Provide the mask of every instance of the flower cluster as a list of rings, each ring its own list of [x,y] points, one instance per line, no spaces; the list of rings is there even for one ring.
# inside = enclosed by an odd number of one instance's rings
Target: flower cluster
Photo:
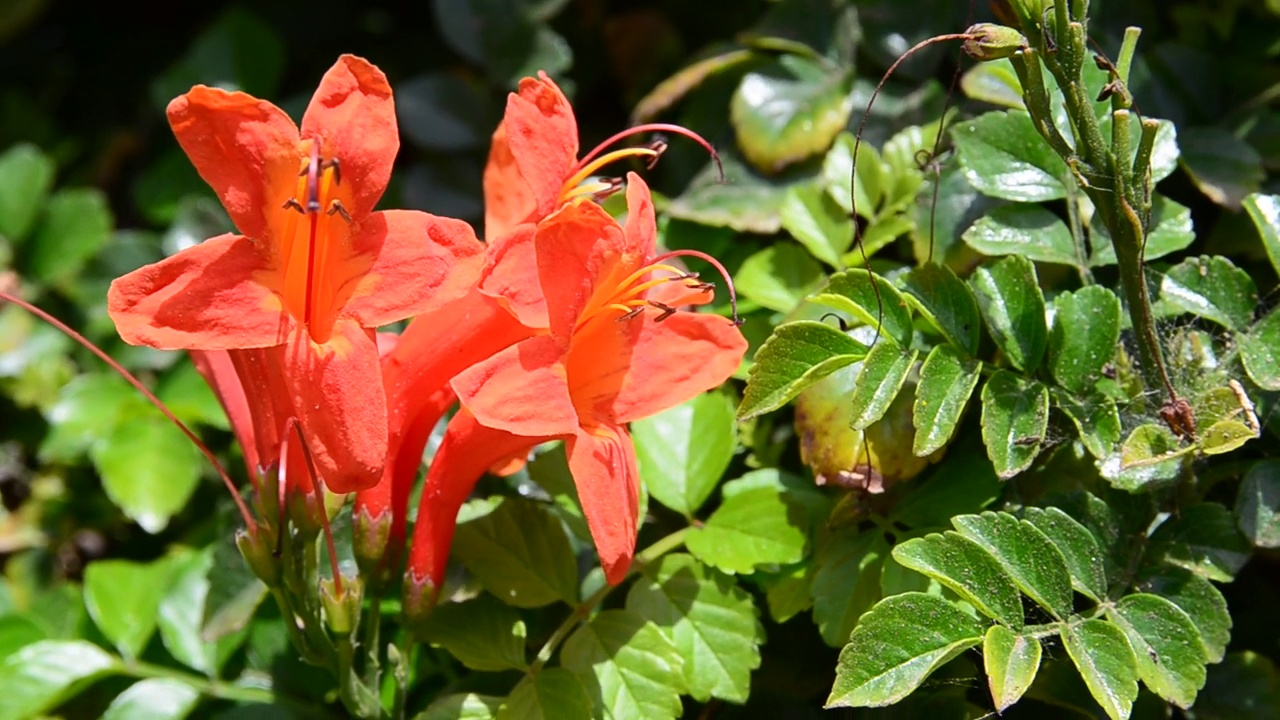
[[[177,139],[241,232],[208,240],[114,281],[108,311],[126,342],[189,352],[227,411],[255,485],[260,524],[247,516],[247,554],[256,571],[271,583],[269,548],[292,538],[284,523],[315,532],[327,522],[322,493],[355,493],[354,543],[362,571],[378,582],[403,572],[407,611],[423,613],[433,605],[442,583],[458,510],[484,472],[513,472],[539,443],[562,439],[588,524],[608,582],[619,583],[628,573],[637,533],[639,480],[627,423],[671,407],[721,383],[738,368],[747,345],[735,324],[718,315],[687,311],[711,300],[713,289],[656,247],[655,207],[641,178],[597,179],[600,168],[625,156],[657,159],[662,143],[609,151],[617,137],[580,159],[573,111],[563,93],[545,76],[523,80],[495,134],[484,177],[485,243],[463,221],[407,210],[373,211],[389,180],[399,139],[391,90],[383,73],[363,59],[344,55],[324,77],[298,128],[280,108],[246,94],[199,86],[170,103],[167,114]],[[426,476],[410,539],[407,511],[428,436],[453,406],[458,405]],[[621,224],[593,201],[625,187],[627,213]],[[379,333],[377,327],[411,318],[403,334]]]

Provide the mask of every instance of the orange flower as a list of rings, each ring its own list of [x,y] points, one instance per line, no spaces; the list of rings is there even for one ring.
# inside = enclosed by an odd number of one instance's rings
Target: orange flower
[[[428,473],[413,538],[407,577],[407,602],[419,610],[431,605],[442,581],[458,509],[484,471],[551,439],[566,439],[570,469],[608,581],[621,582],[629,568],[637,531],[638,487],[634,448],[625,425],[680,403],[723,382],[738,368],[747,344],[735,325],[716,315],[676,311],[677,306],[708,303],[712,288],[667,262],[673,253],[655,257],[656,225],[648,187],[633,173],[627,180],[628,217],[624,228],[595,203],[571,203],[539,223],[533,241],[538,281],[546,303],[548,332],[527,338],[460,373],[451,383],[463,406],[450,424]]]
[[[199,86],[170,103],[167,113],[175,135],[203,178],[213,187],[241,234],[218,236],[114,281],[108,296],[110,314],[125,341],[165,349],[261,350],[242,357],[260,382],[250,382],[238,361],[237,369],[253,403],[272,407],[275,425],[258,442],[261,463],[276,463],[285,421],[297,419],[321,478],[337,493],[372,486],[381,475],[387,452],[387,412],[372,328],[429,311],[465,293],[475,281],[484,251],[467,224],[414,211],[372,211],[386,187],[399,144],[391,91],[384,75],[365,60],[343,55],[323,79],[298,128],[278,107],[246,94]]]

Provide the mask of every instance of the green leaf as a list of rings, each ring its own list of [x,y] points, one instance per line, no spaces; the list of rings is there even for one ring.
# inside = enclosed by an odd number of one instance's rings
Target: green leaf
[[[1111,455],[1121,438],[1122,427],[1115,401],[1101,395],[1091,395],[1081,399],[1056,389],[1052,393],[1055,405],[1072,421],[1085,448],[1096,458],[1101,460]]]
[[[966,284],[958,278],[950,268],[931,263],[914,268],[904,279],[904,289],[913,306],[950,342],[956,345],[971,358],[977,354],[980,331],[980,318],[976,300]]]
[[[1050,539],[1033,525],[1006,513],[985,512],[980,515],[967,515],[955,517],[952,521],[958,532],[976,543],[993,556],[1004,571],[1021,591],[1058,619],[1066,619],[1072,612],[1072,584],[1064,554],[1056,548]]]
[[[210,676],[217,675],[216,648],[202,637],[201,628],[207,598],[210,591],[209,573],[213,563],[213,553],[209,551],[187,553],[185,557],[175,559],[169,583],[157,607],[156,620],[164,646],[174,658],[187,665]]]
[[[826,286],[811,297],[811,301],[848,313],[869,326],[877,327],[904,347],[910,347],[913,332],[910,308],[900,292],[887,280],[864,269],[854,268],[831,275]]]
[[[33,618],[25,615],[9,612],[0,617],[0,662],[27,645],[49,638],[49,631]]]
[[[752,255],[745,260],[735,276],[736,289],[740,296],[751,300],[767,308],[780,312],[790,312],[808,295],[821,285],[824,275],[822,268],[802,247],[793,243],[781,242],[772,245]]]
[[[462,602],[442,603],[433,610],[422,630],[422,639],[435,646],[444,648],[468,668],[479,671],[494,672],[510,669],[525,670],[528,666],[525,655],[526,629],[518,611],[486,593],[473,600]]]
[[[193,687],[179,680],[170,678],[148,678],[135,683],[115,698],[102,715],[102,720],[180,720],[188,715],[200,701],[200,692]]]
[[[909,540],[894,547],[892,553],[894,559],[904,566],[936,580],[956,593],[980,612],[1017,630],[1023,626],[1023,612],[1018,589],[994,557],[975,542],[955,532],[947,531]]]
[[[524,608],[540,607],[561,599],[571,604],[577,601],[577,567],[575,557],[563,527],[552,514],[536,502],[514,498],[503,498],[492,504],[489,512],[458,525],[452,554],[476,576],[486,589],[509,605]]]
[[[765,591],[766,601],[770,616],[775,623],[784,623],[804,611],[810,609],[813,605],[811,594],[813,568],[810,562],[806,561],[795,565],[783,573],[769,577],[761,577],[761,585]]]
[[[414,720],[492,720],[496,718],[504,698],[482,695],[475,693],[445,695],[439,697],[417,716]]]
[[[1186,248],[1194,241],[1195,236],[1190,209],[1161,195],[1156,195],[1153,200],[1149,229],[1144,246],[1144,258],[1149,261]],[[1088,264],[1094,266],[1115,265],[1117,261],[1110,236],[1099,215],[1095,214],[1090,223],[1091,246],[1093,250]]]
[[[1232,619],[1225,599],[1215,586],[1206,579],[1183,568],[1165,565],[1155,567],[1140,578],[1136,588],[1142,592],[1157,595],[1171,602],[1185,612],[1196,628],[1198,641],[1204,651],[1206,662],[1215,663],[1222,661],[1231,637]]]
[[[1173,565],[1185,568],[1207,579],[1222,582],[1230,582],[1250,556],[1250,545],[1237,529],[1232,515],[1223,505],[1205,502],[1182,508],[1179,514],[1158,527],[1151,536],[1152,554]]]
[[[779,60],[743,76],[730,104],[730,117],[742,152],[755,166],[767,172],[777,172],[787,165],[827,150],[839,132],[844,129],[853,107],[851,88],[852,74],[844,69],[830,70],[817,63],[795,55],[782,55]]]
[[[440,152],[461,152],[486,146],[489,138],[482,129],[493,125],[492,113],[487,93],[482,85],[470,82],[460,74],[433,71],[398,83],[395,90],[395,108],[399,126],[408,140],[423,149]]]
[[[1049,339],[1049,366],[1055,380],[1073,393],[1083,393],[1088,390],[1114,356],[1119,343],[1121,316],[1121,308],[1119,298],[1107,288],[1095,285],[1086,287],[1074,292],[1063,292],[1053,299],[1053,321]]]
[[[154,534],[164,530],[172,517],[186,506],[199,481],[202,457],[182,432],[159,414],[149,412],[144,416],[118,424],[107,438],[91,447],[91,458],[102,479],[104,489],[113,503],[147,532]]]
[[[886,337],[872,347],[865,359],[857,379],[852,398],[853,413],[850,425],[856,430],[863,430],[882,418],[897,396],[914,365],[917,355],[917,350],[907,351]]]
[[[751,671],[760,665],[759,645],[763,640],[763,632],[756,618],[756,609],[749,595],[735,584],[730,577],[706,568],[689,555],[672,554],[645,568],[643,577],[628,592],[626,608],[657,624],[674,643],[684,661],[683,671],[688,694],[702,703],[712,697],[739,703],[747,700]]]
[[[817,566],[810,591],[813,599],[813,618],[825,644],[839,648],[846,643],[859,620],[881,597],[881,574],[890,548],[882,532],[875,530],[858,531],[854,529],[847,529],[829,535],[813,560]]]
[[[282,41],[269,25],[248,10],[233,7],[222,14],[188,46],[186,54],[163,74],[151,83],[151,97],[156,108],[162,111],[172,98],[200,83],[232,90],[239,90],[258,97],[271,97],[277,94],[278,82],[285,64],[286,52]]]
[[[487,69],[491,83],[502,88],[515,89],[521,78],[534,75],[541,69],[556,78],[572,65],[572,53],[566,41],[534,17],[530,4],[522,0],[436,0],[433,4],[436,18],[445,42],[463,56]]]
[[[45,283],[68,281],[77,275],[85,265],[109,241],[114,222],[105,196],[97,189],[66,189],[58,192],[49,198],[44,218],[28,246],[29,252],[26,263],[27,272],[32,279]]]
[[[780,210],[781,226],[817,259],[834,267],[842,267],[841,257],[849,248],[853,240],[853,224],[844,210],[817,184],[792,185],[787,191]]]
[[[1277,720],[1280,716],[1280,674],[1271,660],[1265,656],[1251,651],[1241,651],[1228,655],[1222,664],[1209,668],[1205,687],[1198,697],[1195,707],[1195,716],[1207,720]]]
[[[838,329],[822,322],[810,321],[797,321],[778,326],[771,337],[757,351],[742,402],[738,409],[738,420],[747,420],[779,408],[812,384],[841,368],[862,360],[867,355],[867,348]]]
[[[188,424],[204,424],[226,431],[231,430],[227,414],[209,385],[190,362],[181,362],[166,373],[156,392],[157,396],[179,419]]]
[[[824,707],[861,707],[890,705],[906,697],[919,687],[930,674],[965,650],[982,642],[983,624],[940,597],[914,592],[886,598],[863,617],[840,654],[836,680]]]
[[[854,200],[858,216],[869,221],[875,219],[884,196],[886,176],[890,170],[882,162],[875,149],[865,142],[858,146],[858,171],[855,179],[853,167],[853,152],[856,142],[852,133],[842,132],[831,147],[823,162],[822,175],[832,198],[847,216],[855,210]]]
[[[213,547],[213,563],[208,575],[209,590],[204,603],[201,636],[205,641],[214,641],[245,628],[267,594],[267,586],[254,575],[244,560],[231,537],[225,536]]]
[[[688,517],[696,512],[714,489],[733,457],[737,444],[737,432],[732,401],[724,391],[704,394],[652,417],[633,423],[631,427],[641,477],[652,496],[664,505]]]
[[[1004,370],[998,370],[987,382],[982,391],[982,416],[981,420],[983,440],[998,475],[1005,480],[1028,468],[1040,452],[1044,442],[1048,420],[1048,389],[1037,381],[1029,380]]]
[[[976,64],[965,72],[960,81],[961,88],[965,96],[978,101],[1014,109],[1024,109],[1021,85],[1012,65],[1005,63],[985,62]]]
[[[1212,201],[1234,210],[1239,208],[1245,197],[1257,191],[1265,177],[1262,159],[1251,145],[1224,129],[1213,127],[1181,127],[1178,140],[1182,164],[1197,187]]]
[[[713,75],[741,65],[758,57],[756,53],[746,49],[731,49],[694,61],[662,81],[645,95],[635,106],[632,112],[632,119],[635,124],[649,122],[664,110],[674,104]]]
[[[1160,280],[1156,301],[1156,312],[1166,314],[1188,313],[1218,323],[1231,330],[1243,331],[1250,323],[1258,301],[1256,287],[1248,274],[1222,256],[1203,256],[1188,259],[1170,269]]]
[[[1100,466],[1105,477],[1118,489],[1133,491],[1166,483],[1176,478],[1186,457],[1195,450],[1195,445],[1182,445],[1165,424],[1145,423],[1135,428],[1120,448],[1117,465],[1114,453]]]
[[[684,686],[683,661],[676,647],[654,624],[628,610],[607,610],[599,613],[566,640],[561,652],[561,664],[579,676],[603,716],[617,720],[679,717],[682,713],[681,692]]]
[[[1046,327],[1044,298],[1039,286],[1034,266],[1026,257],[1012,255],[993,263],[985,264],[977,269],[969,281],[973,288],[979,308],[995,343],[1013,366],[1027,373],[1034,373],[1042,359],[1046,348],[1048,331]]]
[[[1001,496],[1004,486],[996,475],[989,459],[975,446],[968,450],[949,454],[930,479],[904,497],[893,509],[894,520],[909,527],[919,529],[946,526],[954,515],[980,511]]]
[[[7,720],[21,720],[39,715],[75,695],[99,677],[121,670],[120,660],[88,642],[79,640],[44,640],[27,646],[6,658],[0,665],[0,718]]]
[[[137,658],[156,628],[157,614],[171,571],[168,563],[162,560],[147,564],[111,559],[90,563],[85,571],[85,603],[89,613],[105,636],[114,643],[126,659]]]
[[[1026,111],[987,112],[972,120],[954,125],[951,134],[961,164],[969,183],[986,195],[1019,202],[1042,202],[1066,197],[1065,179],[1069,173],[1062,160],[1036,131]]]
[[[983,644],[984,666],[996,711],[1000,713],[1018,701],[1030,686],[1039,668],[1042,652],[1039,640],[1034,637],[1020,635],[999,624],[988,627]]]
[[[913,407],[913,423],[916,433],[913,443],[913,454],[923,457],[945,446],[951,439],[980,376],[981,362],[964,358],[955,346],[944,344],[935,346],[922,364]]]
[[[1267,195],[1255,193],[1245,198],[1243,205],[1258,232],[1267,255],[1277,273],[1280,273],[1280,195],[1271,194]]]
[[[1070,574],[1072,588],[1097,602],[1106,596],[1107,584],[1105,567],[1098,542],[1087,528],[1058,508],[1042,508],[1030,507],[1024,509],[1025,520],[1046,536],[1063,556]]]
[[[723,168],[723,182],[717,164],[710,162],[690,183],[684,193],[672,201],[667,210],[671,217],[714,227],[722,227],[745,233],[773,234],[781,230],[780,211],[787,188],[797,182],[791,178],[775,180],[759,175],[736,154],[724,153],[721,157]],[[811,176],[806,176],[803,182],[811,182]]]
[[[1068,653],[1094,698],[1112,720],[1123,720],[1128,718],[1134,701],[1138,694],[1138,671],[1134,653],[1124,633],[1114,625],[1098,618],[1068,625],[1061,636]]]
[[[1204,686],[1206,656],[1198,638],[1199,633],[1187,614],[1171,602],[1156,595],[1141,593],[1126,596],[1107,612],[1108,618],[1123,630],[1128,639],[1137,662],[1138,675],[1145,685],[1162,698],[1185,709],[1191,706],[1199,689]]]
[[[592,716],[592,703],[587,691],[577,676],[565,667],[543,668],[538,673],[525,675],[512,691],[497,713],[498,720],[589,720]]]
[[[1235,507],[1235,515],[1239,528],[1255,547],[1266,548],[1280,547],[1280,460],[1265,460],[1253,464],[1246,474],[1238,492]]]
[[[962,235],[963,241],[976,251],[988,256],[1018,255],[1033,261],[1078,266],[1084,262],[1077,249],[1069,228],[1059,217],[1042,206],[1034,204],[1019,203],[995,208],[972,224]]]
[[[1215,423],[1203,431],[1199,439],[1198,446],[1201,452],[1205,455],[1223,454],[1237,449],[1258,436],[1257,432],[1243,423],[1232,420],[1228,420]]]
[[[686,547],[698,560],[731,574],[748,574],[761,566],[799,562],[807,550],[808,524],[803,507],[789,498],[781,486],[762,486],[731,493],[730,483],[725,486],[724,501],[702,525],[693,527],[686,538]]]
[[[40,461],[70,463],[75,461],[95,443],[105,441],[120,423],[121,418],[129,409],[138,407],[142,403],[135,390],[118,376],[101,373],[87,373],[76,376],[61,389],[57,401],[45,414],[51,430],[41,443],[39,453]]]
[[[1239,337],[1241,358],[1244,367],[1250,378],[1262,389],[1273,391],[1280,390],[1280,310],[1273,310]]]
[[[19,144],[11,147],[0,156],[0,235],[16,245],[26,237],[43,207],[53,184],[56,168],[54,161],[41,152],[39,148],[30,144]]]

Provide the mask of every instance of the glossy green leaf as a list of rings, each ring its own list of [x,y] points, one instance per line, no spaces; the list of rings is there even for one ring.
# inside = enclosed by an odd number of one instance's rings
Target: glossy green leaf
[[[130,408],[136,408],[143,402],[132,387],[117,376],[103,373],[85,373],[74,378],[61,389],[56,403],[51,406],[46,414],[51,430],[41,443],[39,453],[40,459],[45,462],[74,462],[96,442],[105,441],[115,429],[124,413]]]
[[[1138,677],[1137,662],[1132,649],[1124,633],[1114,625],[1098,618],[1066,626],[1061,636],[1068,653],[1094,698],[1112,720],[1123,720],[1128,718],[1133,704],[1138,694]]]
[[[504,698],[471,693],[446,695],[439,697],[417,716],[413,720],[495,720]]]
[[[1070,177],[1065,164],[1037,132],[1026,111],[1016,111],[990,112],[969,121],[956,124],[950,132],[961,164],[969,183],[986,195],[1019,202],[1041,202],[1066,197],[1064,179]]]
[[[543,668],[538,673],[525,675],[512,691],[497,713],[498,720],[587,720],[592,717],[592,704],[586,688],[574,673],[563,667]]]
[[[627,595],[626,608],[655,623],[674,643],[684,661],[683,672],[688,694],[702,702],[712,697],[739,703],[747,700],[751,672],[761,664],[759,646],[763,641],[763,632],[756,617],[756,609],[749,595],[735,584],[730,577],[707,568],[688,555],[671,553],[645,568],[643,577],[633,585]]]
[[[1101,395],[1091,395],[1082,399],[1055,389],[1052,393],[1054,405],[1064,413],[1076,428],[1083,445],[1095,458],[1102,460],[1112,454],[1121,438],[1122,429],[1117,407],[1115,402],[1109,398]]]
[[[591,542],[591,535],[582,510],[578,491],[569,468],[564,444],[560,443],[544,451],[537,453],[527,466],[529,478],[539,485],[552,498],[554,512],[565,524],[573,536],[584,542]]]
[[[1220,591],[1208,580],[1183,568],[1160,564],[1140,577],[1136,588],[1142,592],[1157,595],[1171,602],[1185,612],[1194,625],[1207,662],[1214,663],[1222,661],[1231,637],[1232,619],[1225,599]]]
[[[1161,278],[1156,299],[1156,311],[1171,314],[1185,312],[1220,324],[1231,330],[1242,331],[1250,324],[1258,300],[1256,287],[1248,274],[1222,256],[1202,256],[1190,258],[1171,268]]]
[[[29,253],[26,259],[26,271],[32,279],[46,283],[68,281],[84,268],[85,264],[109,242],[114,221],[106,197],[97,189],[68,189],[59,191],[49,198],[44,218],[28,246]]]
[[[940,597],[921,593],[907,593],[884,599],[862,618],[840,655],[835,683],[826,702],[825,707],[860,707],[889,705],[902,700],[919,687],[930,674],[965,650],[980,643],[983,636],[983,624]]]
[[[1174,565],[1185,568],[1210,580],[1221,582],[1230,582],[1251,555],[1249,543],[1236,527],[1235,520],[1230,511],[1218,503],[1205,502],[1182,508],[1179,514],[1158,527],[1152,535],[1151,540],[1153,554]]]
[[[807,387],[837,370],[862,360],[867,354],[867,347],[830,325],[814,321],[797,321],[778,326],[767,342],[757,351],[742,402],[737,411],[738,420],[746,420],[776,409],[795,397]]]
[[[1004,370],[999,370],[989,378],[982,392],[982,433],[984,444],[999,476],[1007,479],[1028,468],[1039,454],[1043,446],[1047,429],[1049,392],[1046,387],[1037,381],[1029,380]]]
[[[49,639],[49,630],[44,627],[32,617],[12,612],[0,616],[0,662],[17,651],[26,646],[42,640]]]
[[[770,309],[781,312],[790,312],[807,296],[821,285],[824,275],[821,266],[798,244],[782,242],[771,245],[747,258],[735,275],[735,285],[739,295]]]
[[[869,220],[875,219],[885,193],[888,169],[882,162],[876,149],[866,142],[858,144],[851,133],[842,131],[823,160],[822,176],[837,206],[843,210],[846,217],[856,209],[859,217]],[[853,152],[856,144],[857,148],[858,171],[855,179],[853,167]]]
[[[885,279],[862,268],[853,268],[831,275],[826,286],[811,296],[811,301],[848,313],[869,326],[877,327],[904,347],[910,346],[913,331],[910,308],[902,294]]]
[[[1239,528],[1255,547],[1266,548],[1280,547],[1280,459],[1259,461],[1250,467],[1238,491],[1235,507],[1235,516]]]
[[[875,530],[858,531],[853,528],[831,533],[816,554],[814,562],[817,566],[810,591],[813,599],[813,618],[825,643],[833,647],[841,647],[847,642],[860,617],[881,599],[881,573],[890,548],[882,532]]]
[[[980,311],[997,346],[1014,367],[1028,373],[1034,373],[1044,355],[1048,332],[1046,324],[1044,300],[1032,262],[1020,255],[1011,255],[998,261],[980,266],[970,279]]]
[[[27,646],[6,658],[0,665],[0,718],[7,720],[21,720],[39,715],[73,696],[98,678],[122,669],[120,660],[88,642],[80,640],[44,640]]]
[[[1024,109],[1021,85],[1011,64],[994,62],[976,63],[961,76],[960,85],[965,96],[978,101],[1014,109]]]
[[[627,610],[607,610],[598,614],[566,640],[561,651],[561,663],[583,681],[597,708],[608,718],[645,720],[649,718],[677,718],[683,713],[680,695],[684,686],[683,661],[675,646],[654,624]]]
[[[632,112],[632,121],[638,124],[650,121],[667,108],[675,103],[712,76],[729,69],[737,67],[758,57],[750,50],[735,48],[694,61],[660,82],[637,103]]]
[[[952,590],[982,613],[1017,630],[1023,626],[1023,612],[1018,589],[996,559],[977,543],[954,531],[909,540],[894,547],[892,554],[895,560],[904,566],[932,578]]]
[[[1162,698],[1182,708],[1191,706],[1199,689],[1204,686],[1206,655],[1198,639],[1198,631],[1186,613],[1169,601],[1156,595],[1141,593],[1125,596],[1107,614],[1108,618],[1125,633],[1133,650],[1139,676],[1145,685]]]
[[[953,518],[952,523],[960,534],[975,542],[994,557],[1008,576],[1021,591],[1058,619],[1066,619],[1072,612],[1072,583],[1064,555],[1048,537],[1031,524],[1006,513],[986,512],[979,515],[964,515]]]
[[[1085,393],[1101,374],[1108,363],[1112,361],[1119,343],[1121,316],[1121,306],[1118,297],[1105,287],[1093,285],[1073,292],[1063,292],[1053,299],[1053,321],[1049,339],[1049,366],[1055,380],[1073,393]]]
[[[726,393],[711,391],[652,417],[633,423],[631,427],[641,478],[652,496],[664,505],[687,516],[693,516],[714,489],[733,457],[737,441],[733,402]]]
[[[862,368],[858,376],[851,401],[853,408],[850,426],[857,430],[862,430],[881,419],[900,391],[908,375],[914,366],[917,355],[915,350],[906,351],[888,338],[882,338],[870,351],[864,360]]]
[[[0,235],[16,245],[27,236],[44,206],[46,198],[52,188],[56,169],[54,162],[37,147],[30,144],[17,144],[0,155]]]
[[[934,264],[926,264],[913,269],[904,279],[903,288],[912,304],[948,341],[956,345],[970,357],[977,353],[981,322],[976,300],[966,284],[958,278],[950,268]]]
[[[1280,274],[1280,195],[1270,194],[1253,194],[1244,199],[1243,205],[1258,232],[1264,248],[1273,268]]]
[[[850,93],[852,76],[844,68],[833,70],[796,55],[783,55],[777,61],[745,75],[733,96],[730,106],[730,116],[740,148],[753,165],[767,172],[775,172],[790,164],[825,151],[845,126],[853,107],[853,99]]]
[[[267,593],[266,585],[253,574],[230,536],[226,536],[213,546],[213,562],[208,574],[209,590],[204,602],[201,638],[207,641],[217,640],[244,628],[252,618]]]
[[[1034,261],[1078,266],[1085,262],[1078,252],[1070,231],[1064,221],[1041,205],[1025,203],[1017,203],[996,208],[973,223],[962,235],[963,241],[976,251],[988,256],[1018,255]]]
[[[93,446],[90,454],[108,496],[124,513],[149,533],[158,533],[167,526],[171,517],[183,509],[194,491],[200,477],[202,457],[182,432],[157,413],[147,414],[116,425],[109,437]]]
[[[977,446],[969,446],[970,450],[949,454],[934,474],[919,487],[914,488],[892,509],[895,521],[917,529],[947,526],[954,515],[979,512],[1000,497],[1005,486],[996,475],[989,459]]]
[[[458,525],[452,551],[454,556],[475,575],[486,589],[509,605],[524,608],[539,607],[560,600],[573,604],[577,599],[577,569],[576,560],[563,526],[552,514],[536,502],[506,497],[491,505],[490,511]]]
[[[817,184],[793,185],[788,189],[780,211],[781,226],[816,258],[829,265],[839,268],[842,264],[841,258],[853,242],[853,224],[844,210]]]
[[[1039,640],[1033,637],[1020,635],[999,624],[989,627],[984,638],[982,653],[989,686],[996,710],[1002,712],[1018,701],[1030,686],[1039,668],[1042,652]]]
[[[1179,133],[1178,144],[1181,154],[1181,163],[1196,186],[1213,202],[1234,210],[1239,208],[1245,197],[1257,191],[1265,177],[1262,158],[1250,144],[1225,129],[1214,127],[1183,127]]]
[[[913,407],[913,422],[916,432],[913,442],[913,454],[923,457],[945,446],[951,439],[980,377],[981,362],[967,359],[951,344],[936,345],[922,364]]]
[[[1190,209],[1161,195],[1156,195],[1153,200],[1149,229],[1145,240],[1143,257],[1147,260],[1153,260],[1186,248],[1196,239]],[[1115,265],[1117,261],[1110,236],[1099,215],[1095,214],[1090,224],[1091,246],[1093,250],[1088,263],[1093,266]]]
[[[156,620],[164,646],[174,658],[187,665],[208,675],[217,675],[216,647],[204,639],[201,633],[203,616],[210,585],[208,575],[213,564],[212,551],[192,552],[174,559],[171,577],[157,608]]]
[[[1215,423],[1203,431],[1198,440],[1199,451],[1205,455],[1214,455],[1227,453],[1237,449],[1258,436],[1258,432],[1242,422],[1231,420],[1226,420]]]
[[[808,524],[803,509],[779,487],[762,486],[726,495],[722,503],[704,523],[691,529],[686,539],[686,547],[698,560],[731,574],[749,574],[760,566],[798,562],[804,557],[807,546]]]
[[[1280,390],[1280,310],[1273,310],[1239,337],[1241,359],[1245,369],[1251,379],[1262,389],[1273,391]]]
[[[92,562],[85,570],[85,603],[89,613],[105,636],[113,642],[127,660],[139,655],[156,628],[157,614],[171,571],[169,564],[163,560],[145,564],[124,560],[111,559]]]
[[[183,720],[200,701],[200,692],[190,685],[173,678],[148,678],[133,684],[113,700],[102,716],[102,720]]]
[[[775,180],[758,173],[736,154],[724,153],[721,157],[721,165],[711,162],[694,177],[683,194],[672,200],[667,210],[671,217],[714,227],[728,228],[741,232],[772,234],[781,230],[780,211],[788,187],[796,183],[795,179]],[[811,177],[805,177],[802,182],[811,182]],[[720,171],[723,166],[723,181]]]
[[[227,431],[232,430],[225,411],[209,385],[191,363],[183,362],[172,367],[164,376],[156,391],[157,397],[181,420],[189,425],[203,424]]]
[[[1030,507],[1024,509],[1024,520],[1037,529],[1050,540],[1063,557],[1070,575],[1072,588],[1096,601],[1106,597],[1107,585],[1105,567],[1098,542],[1086,528],[1061,510],[1055,507],[1043,508]]]
[[[783,573],[762,580],[762,586],[765,590],[765,596],[770,618],[776,623],[783,623],[814,606],[810,592],[813,571],[811,563],[806,561],[795,565]]]
[[[525,624],[516,609],[499,601],[491,595],[484,594],[475,599],[463,602],[443,603],[435,607],[421,630],[422,639],[435,646],[444,648],[464,665],[474,670],[493,672],[511,669],[522,670],[527,669]]]

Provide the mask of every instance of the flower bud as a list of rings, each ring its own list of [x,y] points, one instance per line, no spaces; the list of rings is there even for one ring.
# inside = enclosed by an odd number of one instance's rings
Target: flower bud
[[[1027,47],[1026,39],[1021,33],[1012,28],[992,23],[979,23],[969,27],[965,34],[972,36],[964,42],[963,49],[970,57],[982,62],[1001,59],[1010,57],[1019,50]]]
[[[345,636],[351,634],[357,627],[361,614],[363,586],[359,579],[343,575],[340,594],[333,580],[321,579],[319,595],[324,612],[325,625],[334,635]]]
[[[249,532],[241,528],[236,534],[235,541],[238,549],[253,573],[269,587],[277,587],[280,583],[280,568],[274,553],[274,533],[266,532],[260,529],[256,532]]]
[[[411,628],[424,623],[436,605],[440,589],[428,578],[417,579],[412,571],[405,574],[403,588],[403,612],[406,622]]]
[[[373,582],[386,570],[384,563],[388,547],[392,523],[392,512],[384,510],[372,517],[366,508],[358,507],[353,511],[352,521],[353,527],[353,551],[361,576]]]

